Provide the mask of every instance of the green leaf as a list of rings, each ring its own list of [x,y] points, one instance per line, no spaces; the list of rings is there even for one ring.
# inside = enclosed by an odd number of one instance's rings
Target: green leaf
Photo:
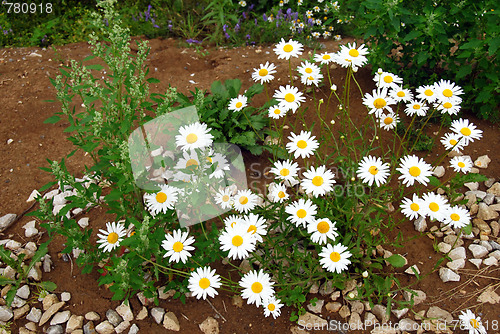
[[[472,224],[469,223],[469,224],[462,228],[462,233],[465,235],[470,235],[472,232]]]
[[[60,116],[54,115],[50,117],[44,121],[44,124],[54,124],[60,121],[61,118],[59,117]]]
[[[441,183],[437,177],[433,176],[428,176],[430,185],[435,186],[433,187],[438,187],[442,184]]]
[[[472,66],[469,64],[461,66],[456,75],[456,78],[459,79],[463,78],[470,74],[472,71]]]
[[[17,291],[17,286],[15,287],[11,287],[9,291],[8,291],[6,296],[5,299],[6,304],[10,307],[10,304],[11,306],[13,300],[16,295]]]
[[[97,64],[92,64],[94,65],[90,65],[84,66],[87,68],[85,69],[91,70],[95,70],[100,71],[105,68],[101,65]]]
[[[147,81],[149,83],[160,83],[162,82],[158,79],[154,78],[148,78]]]
[[[55,291],[53,290],[57,289],[57,285],[54,282],[48,281],[43,281],[37,284],[40,288],[41,288],[47,291]]]
[[[494,37],[496,38],[491,38],[488,43],[489,45],[489,47],[488,52],[490,56],[494,56],[496,53],[496,52],[500,46],[500,37]]]
[[[407,42],[411,40],[415,39],[420,36],[421,36],[421,31],[417,30],[413,30],[403,38],[402,42]]]
[[[389,263],[394,267],[398,268],[403,267],[406,263],[405,259],[400,255],[398,254],[394,254],[389,257],[385,259],[385,260]]]

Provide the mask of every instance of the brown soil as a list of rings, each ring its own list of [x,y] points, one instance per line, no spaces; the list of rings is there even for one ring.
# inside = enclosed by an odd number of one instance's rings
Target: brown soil
[[[68,124],[62,121],[55,125],[44,124],[45,120],[59,110],[59,104],[43,102],[55,98],[55,91],[48,78],[57,76],[59,68],[71,59],[81,60],[91,54],[88,46],[85,42],[44,50],[37,48],[17,48],[0,50],[0,95],[2,103],[2,112],[0,118],[0,183],[1,187],[0,216],[9,213],[22,214],[30,205],[25,202],[33,189],[37,189],[52,180],[50,175],[38,168],[48,166],[46,159],[59,160],[74,149],[63,130]],[[164,92],[170,82],[185,94],[194,88],[209,89],[212,81],[238,78],[242,80],[244,90],[252,84],[251,70],[266,60],[271,60],[279,65],[277,77],[285,77],[288,70],[287,63],[276,60],[271,47],[224,49],[209,49],[205,57],[190,49],[178,48],[174,40],[155,39],[150,41],[151,51],[148,60],[151,74],[162,82],[151,88],[151,92]],[[198,325],[208,316],[218,317],[221,333],[288,333],[292,324],[289,319],[292,309],[284,308],[279,319],[265,318],[261,310],[252,305],[239,308],[231,304],[231,296],[225,292],[210,301],[225,319],[221,319],[207,301],[188,299],[185,305],[177,301],[161,301],[160,306],[173,311],[178,315],[182,333],[199,333]],[[68,291],[73,295],[67,308],[73,313],[84,315],[87,311],[97,311],[103,319],[108,308],[115,308],[120,302],[111,300],[112,295],[106,288],[97,286],[98,272],[87,275],[80,274],[78,267],[71,261],[66,262],[60,255],[64,240],[56,238],[49,248],[56,267],[53,271],[44,275],[44,280],[51,280],[57,284],[57,293]],[[481,172],[490,177],[498,177],[500,173],[500,160],[494,150],[500,146],[498,127],[469,115],[465,115],[484,131],[482,141],[476,141],[467,148],[466,153],[477,159],[478,155],[488,154],[492,160],[490,166]],[[499,320],[500,306],[476,305],[476,297],[468,300],[467,296],[487,284],[487,280],[476,279],[477,284],[469,284],[450,297],[436,304],[453,313],[456,320],[459,310],[470,307],[485,320]],[[438,254],[432,249],[432,241],[424,236],[405,243],[404,249],[389,250],[407,254],[409,264],[416,263],[422,272],[429,272],[437,259]],[[427,309],[431,303],[458,284],[442,282],[435,272],[413,286],[424,291],[429,295],[425,305],[419,305],[416,310]],[[24,216],[1,237],[27,242],[22,226],[32,218]],[[91,164],[89,159],[78,153],[66,161],[68,169],[80,176],[85,164]],[[94,209],[87,214],[95,231],[108,221],[103,209]],[[161,333],[166,331],[150,318],[137,323],[142,333]],[[352,97],[351,115],[356,119],[363,119],[367,109],[361,106],[359,92]],[[369,70],[363,69],[356,76],[365,92],[374,88]],[[417,235],[409,221],[398,229],[408,238]],[[246,163],[258,162],[265,167],[267,158],[245,154]],[[338,68],[331,73],[339,87],[346,72]],[[397,276],[404,287],[416,280],[403,273]],[[264,186],[255,174],[248,174],[249,180],[258,181],[255,186],[262,190]],[[338,42],[327,41],[326,46],[329,51],[338,51]],[[342,320],[337,314],[329,314],[323,310],[323,318]],[[139,309],[139,302],[133,297],[132,305],[135,315]],[[25,319],[12,325],[13,332],[17,332],[17,328],[24,325]],[[439,155],[441,148],[437,145],[431,156]],[[280,84],[279,79],[270,88],[270,92]],[[41,57],[29,56],[32,52],[39,53]],[[255,102],[264,102],[263,96]],[[468,262],[466,268],[472,269],[472,265]],[[13,139],[12,144],[7,144],[8,139]],[[292,64],[298,64],[299,60],[293,60]]]

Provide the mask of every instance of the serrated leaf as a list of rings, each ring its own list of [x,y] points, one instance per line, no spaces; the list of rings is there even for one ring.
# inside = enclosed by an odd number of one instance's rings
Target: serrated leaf
[[[441,185],[441,183],[437,177],[431,175],[431,176],[427,177],[429,178],[429,182],[431,186],[437,187]]]
[[[155,78],[148,78],[147,81],[149,83],[161,83],[161,81],[159,79]]]
[[[403,267],[406,263],[405,259],[400,255],[398,254],[394,254],[384,260],[386,261],[392,265],[393,267],[398,268]]]
[[[44,124],[54,124],[60,121],[61,118],[59,116],[55,115],[52,116],[48,118],[44,121]]]

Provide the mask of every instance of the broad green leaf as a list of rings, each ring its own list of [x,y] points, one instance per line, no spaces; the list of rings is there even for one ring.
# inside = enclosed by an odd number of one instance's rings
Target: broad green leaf
[[[48,281],[43,281],[37,284],[40,288],[41,288],[47,291],[55,291],[53,290],[57,289],[57,285],[54,282]]]
[[[389,257],[385,259],[385,260],[393,266],[397,268],[403,267],[406,263],[405,259],[400,255],[398,254],[394,254]]]

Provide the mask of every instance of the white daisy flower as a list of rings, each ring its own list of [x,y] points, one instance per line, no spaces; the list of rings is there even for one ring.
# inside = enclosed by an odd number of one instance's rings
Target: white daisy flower
[[[328,239],[334,240],[338,236],[337,229],[335,225],[335,222],[331,222],[328,218],[321,218],[314,221],[310,222],[307,226],[308,233],[312,233],[311,238],[312,241],[319,244],[326,244],[328,241]]]
[[[265,299],[263,303],[264,310],[264,314],[267,318],[271,314],[275,320],[281,314],[281,310],[280,310],[283,305],[278,298],[277,300],[275,296],[271,296],[270,298]]]
[[[375,183],[378,187],[386,182],[389,175],[389,163],[383,163],[379,157],[367,156],[362,159],[357,170],[357,175],[361,180],[371,186]]]
[[[313,74],[306,76],[307,75],[301,76],[301,82],[305,85],[312,85],[314,84],[317,88],[318,86],[318,85],[321,81],[323,79],[323,75],[320,73],[316,73],[318,74]]]
[[[469,331],[469,334],[487,334],[487,332],[481,321],[481,318],[476,316],[476,315],[469,310],[465,310],[467,311],[462,311],[459,317],[461,325],[461,328],[463,328]]]
[[[229,171],[230,169],[229,163],[224,155],[220,153],[215,153],[210,156],[209,155],[208,160],[212,166],[216,165],[215,169],[209,176],[210,180],[212,178],[220,179],[224,177],[225,173],[225,171]]]
[[[341,244],[337,244],[333,246],[329,243],[327,246],[323,247],[321,252],[319,255],[321,258],[320,262],[323,268],[331,272],[341,273],[343,271],[348,269],[348,265],[352,262],[348,259],[353,255],[346,249],[349,249]]]
[[[286,219],[289,220],[297,226],[301,225],[304,227],[315,220],[315,216],[317,212],[317,206],[309,199],[305,200],[301,198],[299,200],[287,205],[285,208],[285,212],[291,215]]]
[[[181,169],[179,170],[190,168],[197,168],[200,164],[197,152],[196,150],[192,150],[190,151],[184,151],[183,153],[183,157],[179,159],[177,163],[174,167],[176,169]]]
[[[301,184],[304,190],[308,194],[312,194],[316,197],[323,195],[332,191],[333,187],[332,185],[337,182],[334,179],[335,175],[329,170],[326,170],[326,166],[321,166],[315,169],[315,167],[311,167],[308,171],[304,172],[304,179],[302,179]]]
[[[437,96],[434,85],[424,85],[417,88],[416,91],[417,92],[416,99],[420,100],[424,100],[428,102],[429,103],[436,101],[437,97]]]
[[[186,263],[187,259],[193,255],[189,252],[195,249],[191,246],[189,246],[195,242],[195,239],[191,236],[188,237],[188,232],[183,232],[179,229],[173,231],[173,235],[171,234],[165,234],[166,239],[162,241],[162,246],[167,252],[163,257],[169,257],[169,262],[177,262],[182,261],[182,263]]]
[[[301,157],[306,158],[314,154],[314,152],[319,146],[318,142],[315,138],[315,136],[312,136],[310,132],[302,130],[300,134],[296,135],[292,132],[288,139],[291,141],[285,145],[289,153],[291,154],[293,153],[295,158]]]
[[[256,240],[252,233],[248,232],[248,228],[244,223],[240,223],[235,225],[234,227],[230,227],[226,226],[225,230],[223,232],[219,237],[222,252],[223,251],[229,251],[228,257],[234,260],[247,258],[251,252],[255,251],[255,246]]]
[[[226,217],[223,222],[224,222],[226,228],[234,228],[235,226],[244,224],[244,219],[240,216],[235,215],[231,215],[227,217]]]
[[[349,42],[348,45],[340,45],[340,49],[336,56],[335,61],[343,67],[348,67],[352,66],[353,70],[357,69],[358,67],[362,67],[367,61],[366,55],[368,54],[368,51],[364,45],[364,44],[360,45],[359,48],[356,48],[356,43],[350,44]]]
[[[331,36],[331,32],[327,31],[324,31],[323,34],[323,38],[325,38],[325,39]]]
[[[303,49],[303,45],[301,43],[294,41],[291,39],[287,42],[282,38],[280,42],[276,45],[273,51],[277,54],[279,60],[280,59],[284,59],[288,60],[292,57],[297,57],[302,54]]]
[[[271,168],[270,172],[272,172],[278,179],[285,180],[293,181],[297,175],[299,168],[297,163],[292,161],[293,160],[288,160],[284,161],[276,161],[273,168]]]
[[[407,186],[412,186],[415,181],[425,185],[430,181],[428,177],[432,175],[432,165],[428,164],[422,159],[414,155],[411,156],[405,156],[400,159],[400,166],[396,170],[403,174],[398,178],[403,180],[403,184]]]
[[[397,102],[408,102],[412,100],[413,98],[413,94],[409,89],[405,89],[400,86],[396,86],[398,87],[393,87],[389,92],[389,96],[392,98]]]
[[[100,244],[97,248],[102,248],[104,252],[110,252],[114,249],[118,247],[120,243],[126,235],[126,230],[124,225],[120,223],[110,222],[106,222],[106,230],[102,229],[99,229],[100,234],[96,235],[100,239],[96,242]]]
[[[214,198],[216,203],[223,209],[229,209],[232,207],[232,203],[233,199],[232,192],[228,187],[221,189],[216,193],[215,198]]]
[[[452,150],[456,152],[460,152],[466,145],[465,144],[466,140],[460,135],[455,133],[447,133],[440,140],[446,150]]]
[[[256,82],[260,81],[261,84],[269,82],[274,79],[274,78],[273,74],[276,73],[276,67],[273,63],[269,64],[268,60],[265,64],[260,64],[259,68],[255,68],[253,73],[252,74],[252,79]]]
[[[256,214],[251,213],[249,214],[243,218],[244,223],[248,229],[246,230],[254,236],[256,241],[259,242],[263,242],[263,238],[262,237],[263,235],[267,235],[267,228],[266,219]]]
[[[452,226],[452,228],[456,228],[460,229],[466,226],[470,223],[471,219],[469,210],[456,206],[450,207],[445,210],[444,217],[444,223]]]
[[[197,122],[184,126],[179,129],[180,134],[175,136],[176,143],[177,147],[180,147],[183,151],[197,149],[207,147],[211,145],[213,140],[213,135],[210,134],[210,129],[208,129],[206,124]]]
[[[433,219],[443,222],[445,218],[445,212],[450,207],[446,199],[440,195],[430,192],[429,193],[425,193],[422,197],[424,204],[424,211],[426,215]]]
[[[469,173],[472,169],[473,163],[470,157],[468,156],[456,156],[450,160],[450,164],[452,168],[453,168],[455,172]]]
[[[385,88],[383,87],[392,88],[398,88],[399,85],[403,83],[403,82],[402,78],[401,78],[396,75],[389,72],[384,72],[380,73],[376,73],[373,79],[375,82],[377,87],[380,88]]]
[[[452,101],[447,101],[438,105],[437,104],[437,109],[441,111],[442,114],[456,115],[460,110],[461,109],[460,104],[461,100],[456,99],[458,100]]]
[[[395,104],[395,100],[387,95],[387,88],[384,88],[380,90],[373,90],[372,94],[366,93],[363,99],[363,103],[369,110],[369,114],[374,114],[378,117],[386,110],[392,112],[391,104]]]
[[[234,112],[239,111],[240,111],[248,105],[248,100],[247,96],[239,94],[238,97],[234,98],[231,99],[228,106],[228,109],[234,111]]]
[[[241,296],[246,299],[248,304],[256,304],[257,307],[264,303],[262,302],[271,298],[274,294],[274,290],[272,286],[275,282],[271,282],[270,276],[266,273],[261,270],[257,271],[253,270],[244,275],[240,281],[239,284],[243,289]]]
[[[269,196],[268,196],[271,201],[275,203],[283,203],[283,201],[286,201],[289,197],[288,193],[285,191],[287,190],[285,185],[281,184],[271,183],[268,189],[269,191]]]
[[[241,213],[242,212],[246,213],[251,210],[257,205],[258,199],[257,195],[253,194],[251,190],[246,189],[248,190],[239,190],[234,198],[234,207],[237,211]]]
[[[286,111],[282,108],[279,107],[281,106],[275,105],[277,106],[273,106],[269,107],[268,111],[269,117],[270,117],[274,119],[278,119],[286,115]]]
[[[398,115],[393,113],[390,113],[386,114],[381,114],[380,118],[379,119],[380,123],[380,127],[385,130],[388,130],[395,129],[399,120]]]
[[[145,203],[150,213],[154,217],[161,212],[164,214],[169,210],[174,209],[174,205],[177,201],[178,189],[168,185],[164,184],[160,186],[160,190],[156,193],[144,194]]]
[[[406,106],[405,110],[404,111],[408,116],[412,116],[415,114],[422,117],[426,115],[429,108],[429,107],[425,105],[422,101],[416,100],[412,101],[410,101]]]
[[[316,54],[314,55],[314,59],[315,61],[320,63],[321,64],[329,64],[334,61],[334,53],[331,53],[325,52],[321,54]]]
[[[451,130],[458,134],[462,136],[465,141],[464,144],[466,145],[470,142],[474,141],[475,139],[479,140],[482,136],[482,130],[477,129],[475,125],[471,123],[466,119],[461,118],[452,122],[451,126]]]
[[[206,299],[207,295],[212,298],[219,293],[214,289],[221,288],[220,275],[215,274],[215,269],[212,270],[208,265],[207,267],[200,267],[196,269],[196,271],[192,272],[190,277],[188,281],[188,288],[197,299]]]
[[[412,199],[406,198],[403,199],[401,205],[400,204],[401,212],[409,219],[415,219],[419,217],[420,216],[425,216],[425,212],[424,209],[425,209],[423,200],[419,198],[417,194],[413,194],[413,195]]]
[[[456,101],[456,98],[460,96],[459,95],[463,94],[463,89],[454,83],[448,80],[443,80],[443,79],[438,82],[434,84],[436,95],[438,100],[442,101],[443,103],[449,101]]]
[[[316,64],[311,63],[308,61],[303,61],[297,68],[297,70],[301,76],[308,76],[312,75],[319,74],[321,70],[320,69]]]
[[[300,107],[301,103],[305,101],[305,98],[302,93],[298,91],[298,88],[286,84],[286,87],[280,86],[278,90],[276,90],[273,96],[279,103],[279,107],[286,111],[291,110],[294,114],[299,107]]]

